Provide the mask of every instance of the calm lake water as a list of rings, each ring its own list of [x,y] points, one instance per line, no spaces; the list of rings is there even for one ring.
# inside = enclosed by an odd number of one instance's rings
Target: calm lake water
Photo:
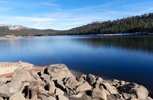
[[[105,36],[101,37],[97,36],[49,36],[47,37],[39,37],[27,39],[26,38],[14,39],[0,40],[0,62],[16,62],[20,61],[32,63],[38,66],[44,66],[52,64],[61,63],[67,64],[68,68],[80,71],[86,74],[90,73],[105,78],[114,79],[114,78],[138,83],[143,85],[149,89],[153,90],[153,36]]]

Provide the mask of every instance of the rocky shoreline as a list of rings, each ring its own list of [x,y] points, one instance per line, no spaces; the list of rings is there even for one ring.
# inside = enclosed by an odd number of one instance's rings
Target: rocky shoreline
[[[127,81],[122,81],[114,79],[114,80],[109,82],[105,80],[104,80],[100,77],[95,76],[91,74],[87,75],[79,73],[79,74],[75,73],[75,77],[71,72],[67,67],[66,65],[62,64],[53,64],[55,65],[50,65],[46,67],[46,68],[36,72],[34,71],[28,72],[27,68],[25,67],[21,67],[16,69],[13,74],[12,77],[8,78],[4,77],[0,77],[0,100],[153,100],[152,98],[148,96],[149,94],[148,90],[143,86],[135,83],[125,82]]]
[[[21,36],[16,36],[12,35],[8,35],[6,36],[0,37],[0,39],[15,39],[23,37]]]

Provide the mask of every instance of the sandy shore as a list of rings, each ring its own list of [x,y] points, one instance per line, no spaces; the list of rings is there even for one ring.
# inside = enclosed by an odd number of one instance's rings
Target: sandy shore
[[[13,73],[15,69],[20,68],[26,67],[27,69],[31,69],[36,67],[32,64],[24,62],[18,61],[20,62],[0,62],[0,75],[9,73]]]

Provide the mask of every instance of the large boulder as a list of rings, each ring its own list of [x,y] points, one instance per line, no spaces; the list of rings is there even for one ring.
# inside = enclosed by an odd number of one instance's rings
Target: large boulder
[[[103,91],[99,89],[95,88],[95,90],[94,88],[91,94],[91,95],[94,99],[107,100],[107,96],[104,91]]]
[[[89,90],[93,89],[92,88],[89,84],[88,82],[84,81],[83,83],[78,86],[77,86],[76,90],[77,92],[81,92]]]
[[[30,73],[34,78],[35,79],[39,81],[41,80],[38,74],[36,73],[38,72],[32,71]]]
[[[96,83],[101,84],[99,83],[103,83],[103,79],[100,77],[99,76],[96,80]]]
[[[127,84],[125,85],[120,87],[120,91],[122,92],[129,93],[129,91],[133,88],[137,88],[139,85],[135,83],[129,83],[131,84]]]
[[[3,100],[2,96],[1,98],[0,96],[0,100]]]
[[[87,80],[90,85],[93,85],[96,81],[96,77],[94,75],[90,74],[87,76]]]
[[[55,91],[55,95],[64,95],[64,93],[60,88],[56,88]]]
[[[72,77],[71,77],[67,79],[65,86],[71,89],[75,88],[75,87],[77,84],[78,83],[76,79]]]
[[[140,99],[146,99],[148,96],[149,92],[148,91],[144,86],[140,85],[136,88],[132,88],[130,91],[130,93],[134,94],[134,96],[135,94],[137,98]]]
[[[0,77],[0,85],[3,84],[4,84],[9,80],[5,77]]]
[[[106,89],[107,90],[111,93],[109,94],[117,94],[118,93],[116,88],[113,86],[111,86],[108,82],[104,82],[103,81],[102,86],[103,84]]]
[[[49,97],[45,97],[41,100],[57,100],[53,97],[51,96]]]
[[[42,74],[41,77],[43,80],[50,80],[50,76],[47,74]]]
[[[62,95],[58,95],[58,100],[69,100],[66,96]]]
[[[63,80],[63,78],[69,78],[70,77],[75,78],[69,70],[66,65],[62,64],[53,64],[55,65],[50,65],[47,67],[47,71],[49,74],[51,78],[52,76],[52,80]]]
[[[49,85],[49,93],[52,94],[54,93],[56,88],[54,82],[52,81],[50,81],[48,85]]]
[[[35,80],[31,74],[26,70],[24,69],[19,68],[15,70],[12,76],[12,79],[10,80],[15,81],[30,82],[35,81]]]
[[[64,81],[58,80],[57,79],[57,84],[60,88],[65,89],[66,88],[63,82]]]
[[[31,94],[32,95],[28,94],[28,97],[30,97],[30,95],[32,100],[37,100],[38,96],[39,97],[49,96],[49,91],[47,91],[44,89],[45,83],[42,81],[33,81],[28,88],[28,90],[29,94],[31,90]]]
[[[21,92],[18,92],[16,93],[9,98],[9,100],[26,100],[24,96],[23,96]]]
[[[11,82],[10,82],[6,84],[0,85],[0,96],[5,97],[10,97],[19,91],[20,91],[20,90],[22,87],[22,82],[20,81],[13,81]]]

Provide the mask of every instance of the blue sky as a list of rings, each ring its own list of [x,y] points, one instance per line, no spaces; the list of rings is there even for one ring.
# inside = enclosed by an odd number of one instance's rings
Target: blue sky
[[[129,16],[141,15],[147,13],[153,12],[153,0],[0,0],[0,24],[15,25],[23,25],[23,26],[35,28],[40,29],[48,29],[65,30],[84,25],[88,24],[95,21],[105,21],[118,19],[125,18]]]

